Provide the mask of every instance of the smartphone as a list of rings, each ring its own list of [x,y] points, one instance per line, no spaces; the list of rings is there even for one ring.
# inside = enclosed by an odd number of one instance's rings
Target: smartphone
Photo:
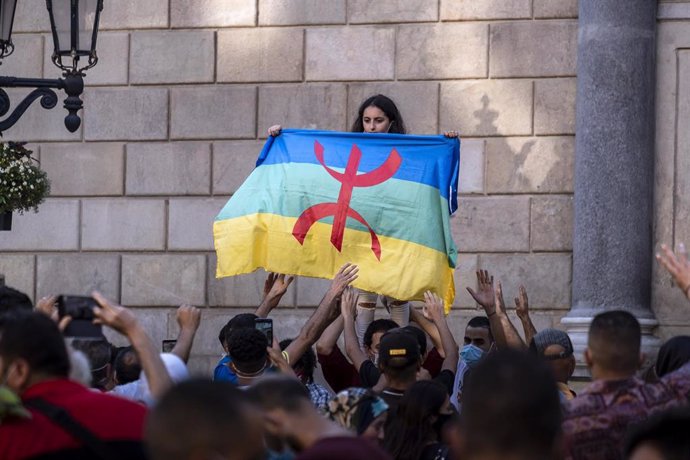
[[[92,297],[82,296],[60,295],[57,300],[59,318],[61,319],[69,315],[72,319],[63,332],[64,337],[73,337],[99,339],[103,339],[102,327],[93,323],[94,317],[93,308],[99,305]]]
[[[175,346],[177,342],[177,340],[173,340],[169,339],[167,340],[163,340],[162,343],[162,352],[165,353],[171,353]]]
[[[273,342],[273,320],[269,318],[255,318],[255,328],[265,334],[268,340],[269,346],[271,346]]]

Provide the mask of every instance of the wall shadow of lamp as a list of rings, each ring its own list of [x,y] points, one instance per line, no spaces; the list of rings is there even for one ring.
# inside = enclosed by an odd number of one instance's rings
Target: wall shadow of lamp
[[[63,106],[69,112],[65,119],[65,125],[69,132],[76,132],[82,121],[77,113],[82,107],[81,95],[84,88],[84,71],[96,65],[97,61],[96,46],[100,15],[103,8],[103,0],[46,0],[47,11],[49,16],[54,47],[52,62],[63,71],[63,78],[55,79],[26,78],[7,76],[0,76],[0,118],[10,110],[10,98],[3,88],[35,88],[16,107],[8,117],[0,121],[0,134],[13,126],[36,99],[40,98],[41,107],[51,109],[57,105],[58,97],[53,89],[64,90],[67,95]],[[11,37],[17,0],[0,0],[0,61],[13,53],[14,49]]]

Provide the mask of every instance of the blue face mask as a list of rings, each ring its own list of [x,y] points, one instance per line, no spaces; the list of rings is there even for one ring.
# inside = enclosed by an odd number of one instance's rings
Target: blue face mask
[[[484,355],[484,351],[480,348],[472,344],[468,344],[463,347],[460,352],[460,355],[463,361],[465,361],[468,366],[472,368],[477,364]]]

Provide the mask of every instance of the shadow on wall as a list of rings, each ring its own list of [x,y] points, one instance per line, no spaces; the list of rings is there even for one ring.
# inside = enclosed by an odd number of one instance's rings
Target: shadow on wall
[[[495,123],[500,116],[499,112],[490,107],[490,98],[485,94],[481,97],[482,108],[473,112],[473,116],[479,121],[475,127],[476,132],[486,133],[487,137],[497,137],[492,139],[490,148],[491,152],[499,153],[500,157],[498,159],[489,152],[489,162],[497,160],[503,162],[512,163],[512,168],[508,168],[504,166],[500,169],[512,169],[515,174],[509,174],[507,178],[507,183],[502,184],[501,188],[507,191],[526,190],[532,188],[531,178],[528,177],[526,167],[527,160],[535,145],[536,141],[532,139],[515,149],[503,138],[501,138]],[[489,167],[487,174],[496,169]],[[508,153],[513,155],[504,155],[504,152]]]
[[[491,99],[485,93],[481,98],[482,107],[471,114],[477,121],[472,130],[487,137],[486,155],[488,160],[486,169],[487,181],[487,193],[571,193],[574,164],[574,138],[570,135],[546,135],[537,137],[534,132],[526,135],[504,136],[499,130],[501,113],[491,108]]]

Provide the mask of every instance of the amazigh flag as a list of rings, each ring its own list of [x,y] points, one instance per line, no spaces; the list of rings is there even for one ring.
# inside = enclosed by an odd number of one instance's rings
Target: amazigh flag
[[[455,294],[453,275],[457,254],[451,234],[449,216],[457,208],[457,187],[459,160],[459,141],[441,136],[353,133],[283,129],[278,137],[269,137],[251,174],[224,207],[214,222],[214,236],[217,255],[217,278],[252,272],[260,267],[273,272],[331,279],[345,262],[353,262],[361,268],[354,287],[403,300],[423,300],[423,291],[432,290],[444,299],[446,308],[450,308]]]

